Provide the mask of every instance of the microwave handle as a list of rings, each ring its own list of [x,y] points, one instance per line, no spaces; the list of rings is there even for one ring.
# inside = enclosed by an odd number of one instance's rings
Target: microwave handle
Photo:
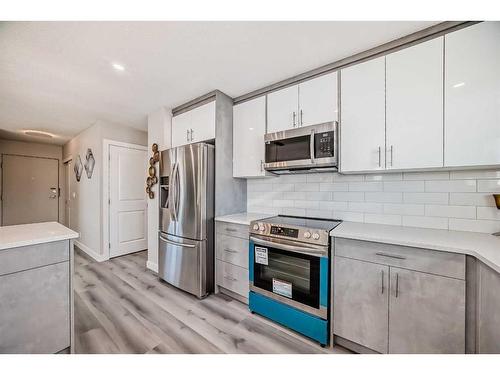
[[[311,129],[310,142],[310,152],[311,164],[314,164],[315,160],[315,149],[314,144],[315,134],[315,130],[313,129]]]

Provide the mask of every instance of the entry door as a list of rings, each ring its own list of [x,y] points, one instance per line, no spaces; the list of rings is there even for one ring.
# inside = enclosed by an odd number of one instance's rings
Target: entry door
[[[109,206],[110,252],[110,258],[147,249],[147,230],[145,180],[146,176],[147,158],[146,150],[110,145],[109,151],[110,155],[109,166],[109,195],[110,199]]]
[[[3,184],[2,199],[2,226],[10,225],[54,221],[58,221],[59,182],[58,169],[58,160],[54,159],[31,157],[12,155],[3,155],[2,180]]]

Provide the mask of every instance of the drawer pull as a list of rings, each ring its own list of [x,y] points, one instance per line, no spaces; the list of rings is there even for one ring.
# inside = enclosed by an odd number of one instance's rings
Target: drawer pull
[[[238,281],[236,278],[229,276],[224,275],[223,277],[228,280],[231,281]]]
[[[226,228],[226,231],[231,232],[237,232],[237,229],[231,228]]]
[[[228,248],[224,248],[224,251],[230,253],[238,253],[236,252],[238,251],[234,250]]]
[[[406,259],[406,257],[399,255],[390,254],[382,252],[377,252],[376,255],[385,257],[397,259],[404,260]]]

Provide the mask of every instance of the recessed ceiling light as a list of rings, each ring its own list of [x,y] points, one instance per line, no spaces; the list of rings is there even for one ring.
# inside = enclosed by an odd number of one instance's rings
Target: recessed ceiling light
[[[52,138],[55,136],[52,134],[47,132],[35,130],[25,130],[24,133],[25,135],[43,138]]]
[[[112,66],[115,70],[120,71],[124,71],[125,69],[126,68],[122,65],[118,63],[112,63]]]

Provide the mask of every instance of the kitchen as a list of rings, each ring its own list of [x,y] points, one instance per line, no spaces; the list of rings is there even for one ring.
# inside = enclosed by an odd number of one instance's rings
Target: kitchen
[[[147,114],[147,134],[97,122],[93,139],[86,130],[60,145],[60,165],[69,160],[75,164],[82,154],[82,178],[76,177],[79,168],[68,167],[68,184],[60,180],[70,199],[82,200],[68,211],[68,221],[0,226],[0,278],[3,282],[0,291],[1,328],[0,353],[240,353],[338,354],[359,353],[406,354],[500,354],[500,127],[498,121],[500,22],[450,21],[421,25],[402,25],[395,35],[346,55],[264,84],[235,95],[223,85],[175,99],[176,106],[163,105]],[[55,282],[38,291],[28,287],[35,276]],[[15,292],[22,285],[33,295],[47,295],[46,301]],[[54,311],[36,326],[35,311]],[[27,318],[32,326],[22,326]]]

